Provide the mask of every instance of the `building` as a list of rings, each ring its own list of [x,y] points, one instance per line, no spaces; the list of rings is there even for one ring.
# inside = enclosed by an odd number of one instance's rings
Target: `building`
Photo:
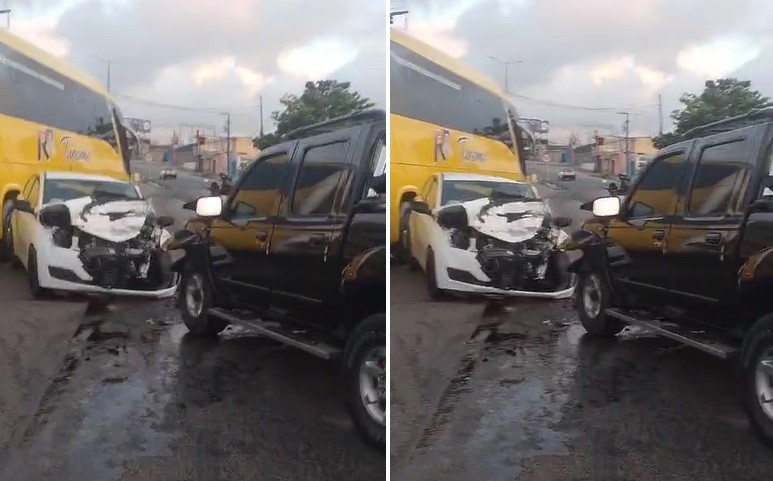
[[[210,137],[201,137],[198,143],[193,143],[177,146],[171,156],[173,165],[211,174],[223,173],[228,171],[228,164],[226,160],[226,155],[228,144],[225,137],[214,138]],[[260,150],[253,146],[252,137],[231,137],[230,142],[230,148],[231,158],[235,164],[237,170],[244,168],[247,164],[258,156]],[[165,153],[171,153],[170,145],[154,147],[153,157],[155,161],[163,161]]]
[[[622,136],[596,136],[596,144],[590,144],[590,151],[595,161],[595,171],[616,174],[626,174],[632,177],[647,162],[653,158],[658,149],[654,145],[652,136],[630,136],[626,147],[626,138]],[[625,158],[628,151],[628,159]]]

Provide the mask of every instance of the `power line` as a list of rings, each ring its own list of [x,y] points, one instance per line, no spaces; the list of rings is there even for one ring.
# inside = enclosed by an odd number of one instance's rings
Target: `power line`
[[[217,114],[229,109],[213,107],[197,107],[169,104],[147,99],[140,98],[124,94],[114,94],[114,96],[120,98],[147,105],[162,108],[188,111],[214,113]],[[257,108],[260,105],[256,104],[254,105],[244,106],[233,110],[244,110]]]
[[[535,98],[519,94],[510,93],[511,96],[522,99],[541,104],[544,106],[549,107],[562,108],[572,110],[594,111],[599,112],[616,112],[622,109],[619,107],[593,107],[574,105],[564,104],[542,99]],[[651,105],[647,105],[630,107],[630,110],[642,110],[657,107],[656,103]]]

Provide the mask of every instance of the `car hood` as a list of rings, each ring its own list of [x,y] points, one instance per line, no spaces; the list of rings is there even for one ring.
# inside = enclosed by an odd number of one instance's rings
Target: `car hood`
[[[84,197],[63,202],[70,209],[72,225],[86,233],[113,242],[125,242],[139,235],[148,218],[153,212],[151,205],[147,200],[118,200],[105,202],[96,200],[91,197]]]
[[[496,202],[488,198],[482,198],[471,201],[461,203],[467,211],[469,226],[481,233],[509,243],[519,243],[533,238],[542,226],[546,217],[550,215],[549,210],[541,200],[533,201]]]

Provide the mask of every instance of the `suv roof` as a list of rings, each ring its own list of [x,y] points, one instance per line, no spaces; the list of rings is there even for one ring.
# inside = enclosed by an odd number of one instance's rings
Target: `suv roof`
[[[716,134],[730,131],[758,124],[770,123],[773,122],[773,106],[761,109],[756,109],[735,117],[725,119],[694,128],[684,133],[681,141],[691,140]]]
[[[328,120],[307,126],[299,128],[289,132],[282,137],[282,141],[295,140],[331,132],[348,127],[365,123],[371,123],[386,120],[386,113],[382,110],[374,109]]]

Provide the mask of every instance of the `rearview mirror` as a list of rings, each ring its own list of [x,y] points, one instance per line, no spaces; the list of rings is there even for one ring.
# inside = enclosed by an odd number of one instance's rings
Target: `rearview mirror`
[[[159,227],[164,228],[170,226],[174,224],[174,218],[169,216],[160,216],[156,218],[156,223]]]
[[[15,200],[13,203],[13,208],[18,211],[30,213],[34,213],[34,210],[29,201],[25,200]]]
[[[48,227],[61,227],[63,228],[71,226],[71,217],[69,208],[63,204],[54,204],[43,208],[40,212],[39,220],[42,225]]]
[[[570,218],[566,217],[558,217],[554,218],[553,223],[557,228],[564,228],[569,226],[572,224],[572,220]]]
[[[601,218],[611,218],[616,216],[619,214],[621,205],[620,198],[616,196],[610,196],[608,197],[603,197],[595,199],[590,206],[590,209],[595,216]]]
[[[431,210],[428,204],[424,201],[419,199],[415,199],[412,204],[412,210],[420,214],[428,215],[432,214]]]
[[[216,217],[220,215],[222,211],[223,202],[221,197],[217,196],[211,197],[204,197],[197,200],[196,207],[196,214],[202,217]]]
[[[468,217],[466,209],[461,205],[450,205],[452,206],[445,207],[439,210],[437,214],[437,219],[438,225],[443,228],[449,229],[453,228],[458,229],[463,229],[469,225]]]

